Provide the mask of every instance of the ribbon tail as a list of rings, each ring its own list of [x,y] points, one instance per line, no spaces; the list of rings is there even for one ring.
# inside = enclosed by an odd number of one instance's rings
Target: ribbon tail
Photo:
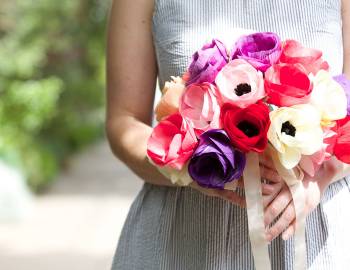
[[[305,194],[302,180],[304,179],[304,174],[300,168],[298,167],[289,170],[284,168],[280,161],[277,153],[275,149],[271,146],[269,146],[269,150],[274,164],[279,174],[287,184],[291,192],[295,209],[296,215],[296,228],[294,237],[295,251],[294,269],[301,270],[307,269],[306,254],[306,241],[305,236],[306,218],[304,210],[305,208]]]
[[[293,185],[289,187],[292,194],[294,206],[295,206],[296,218],[296,227],[294,239],[295,247],[295,254],[294,269],[302,270],[307,269],[306,254],[306,241],[305,236],[306,222],[306,218],[304,213],[305,205],[305,194],[303,185],[302,181],[297,182],[299,183]]]
[[[263,208],[263,200],[261,188],[261,179],[259,162],[259,158],[257,153],[247,153],[247,164],[243,174],[244,183],[245,189],[245,193],[247,208],[248,221],[250,241],[255,264],[255,270],[271,270],[271,267],[268,250],[268,244],[265,237],[264,215]]]

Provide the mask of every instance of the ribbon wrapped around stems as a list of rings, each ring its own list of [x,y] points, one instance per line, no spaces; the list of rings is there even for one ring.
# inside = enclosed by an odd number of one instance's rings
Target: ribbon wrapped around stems
[[[272,147],[274,146],[269,145],[267,150],[272,158],[274,164],[277,171],[289,188],[291,192],[295,209],[296,215],[296,226],[294,238],[295,250],[295,254],[294,269],[302,270],[307,268],[306,257],[306,248],[305,229],[306,225],[305,204],[306,200],[305,193],[302,181],[304,177],[304,173],[298,166],[293,168],[289,170],[284,167],[281,163],[278,156],[277,151]]]
[[[247,153],[247,165],[243,175],[244,179],[245,192],[247,207],[249,233],[256,270],[270,270],[271,266],[268,251],[268,243],[265,237],[264,214],[261,186],[261,179],[258,154],[254,153]],[[271,157],[278,173],[286,183],[290,190],[292,195],[296,213],[295,249],[295,254],[294,269],[301,270],[306,269],[306,253],[305,230],[306,217],[304,212],[305,206],[305,195],[302,180],[304,176],[302,171],[298,166],[290,170],[285,169],[279,160],[276,150],[269,144],[266,150]]]
[[[259,157],[257,153],[253,152],[249,152],[246,156],[247,160],[246,167],[243,174],[247,210],[249,234],[254,261],[256,270],[271,270],[271,268],[268,251],[268,243],[265,236],[264,216],[263,201],[261,185],[261,179],[259,163]]]

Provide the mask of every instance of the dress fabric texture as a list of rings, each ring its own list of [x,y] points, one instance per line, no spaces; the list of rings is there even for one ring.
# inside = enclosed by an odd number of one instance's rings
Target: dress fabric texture
[[[112,265],[112,270],[151,270],[155,269],[176,270],[253,270],[254,266],[249,239],[246,210],[240,208],[223,200],[206,196],[190,188],[172,188],[145,184],[132,204],[119,241]],[[226,40],[235,39],[239,29],[249,29],[255,31],[274,31],[283,39],[293,38],[310,47],[321,49],[324,53],[324,57],[330,64],[332,73],[336,75],[342,73],[343,61],[341,7],[341,0],[160,0],[156,0],[153,18],[153,34],[158,66],[160,87],[172,76],[181,76],[190,62],[192,54],[206,42],[215,37],[221,37]],[[348,248],[350,244],[350,178],[344,178],[330,185],[325,192],[320,204],[307,218],[307,227],[306,232],[308,269],[319,270],[343,270],[350,269],[350,257]],[[292,270],[293,260],[293,238],[285,242],[279,237],[268,246],[273,270]]]

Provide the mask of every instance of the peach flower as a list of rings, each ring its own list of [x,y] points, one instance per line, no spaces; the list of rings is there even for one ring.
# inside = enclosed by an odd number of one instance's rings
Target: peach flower
[[[183,79],[179,77],[172,77],[172,81],[168,82],[166,82],[164,87],[162,91],[162,97],[155,109],[155,112],[157,121],[159,121],[165,117],[172,114],[177,112],[178,110],[179,104],[179,100],[185,89],[185,87]]]

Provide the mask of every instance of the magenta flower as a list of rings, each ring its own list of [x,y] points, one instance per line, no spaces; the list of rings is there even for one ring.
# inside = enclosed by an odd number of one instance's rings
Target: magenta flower
[[[278,62],[281,54],[282,47],[280,39],[275,33],[267,32],[263,32],[261,33],[256,33],[244,36],[243,36],[234,44],[232,59],[243,59],[247,61],[257,69],[264,72],[272,65]]]
[[[340,75],[339,75],[335,77],[334,76],[334,80],[338,82],[343,88],[345,92],[347,99],[347,115],[350,115],[350,81],[346,78],[344,74]]]
[[[228,63],[228,58],[227,50],[224,44],[220,41],[214,38],[211,43],[204,45],[201,50],[197,51],[192,58],[192,62],[189,67],[187,75],[188,79],[186,84],[187,86],[194,83],[204,83],[202,82],[213,83],[215,80],[216,76],[221,69]]]

